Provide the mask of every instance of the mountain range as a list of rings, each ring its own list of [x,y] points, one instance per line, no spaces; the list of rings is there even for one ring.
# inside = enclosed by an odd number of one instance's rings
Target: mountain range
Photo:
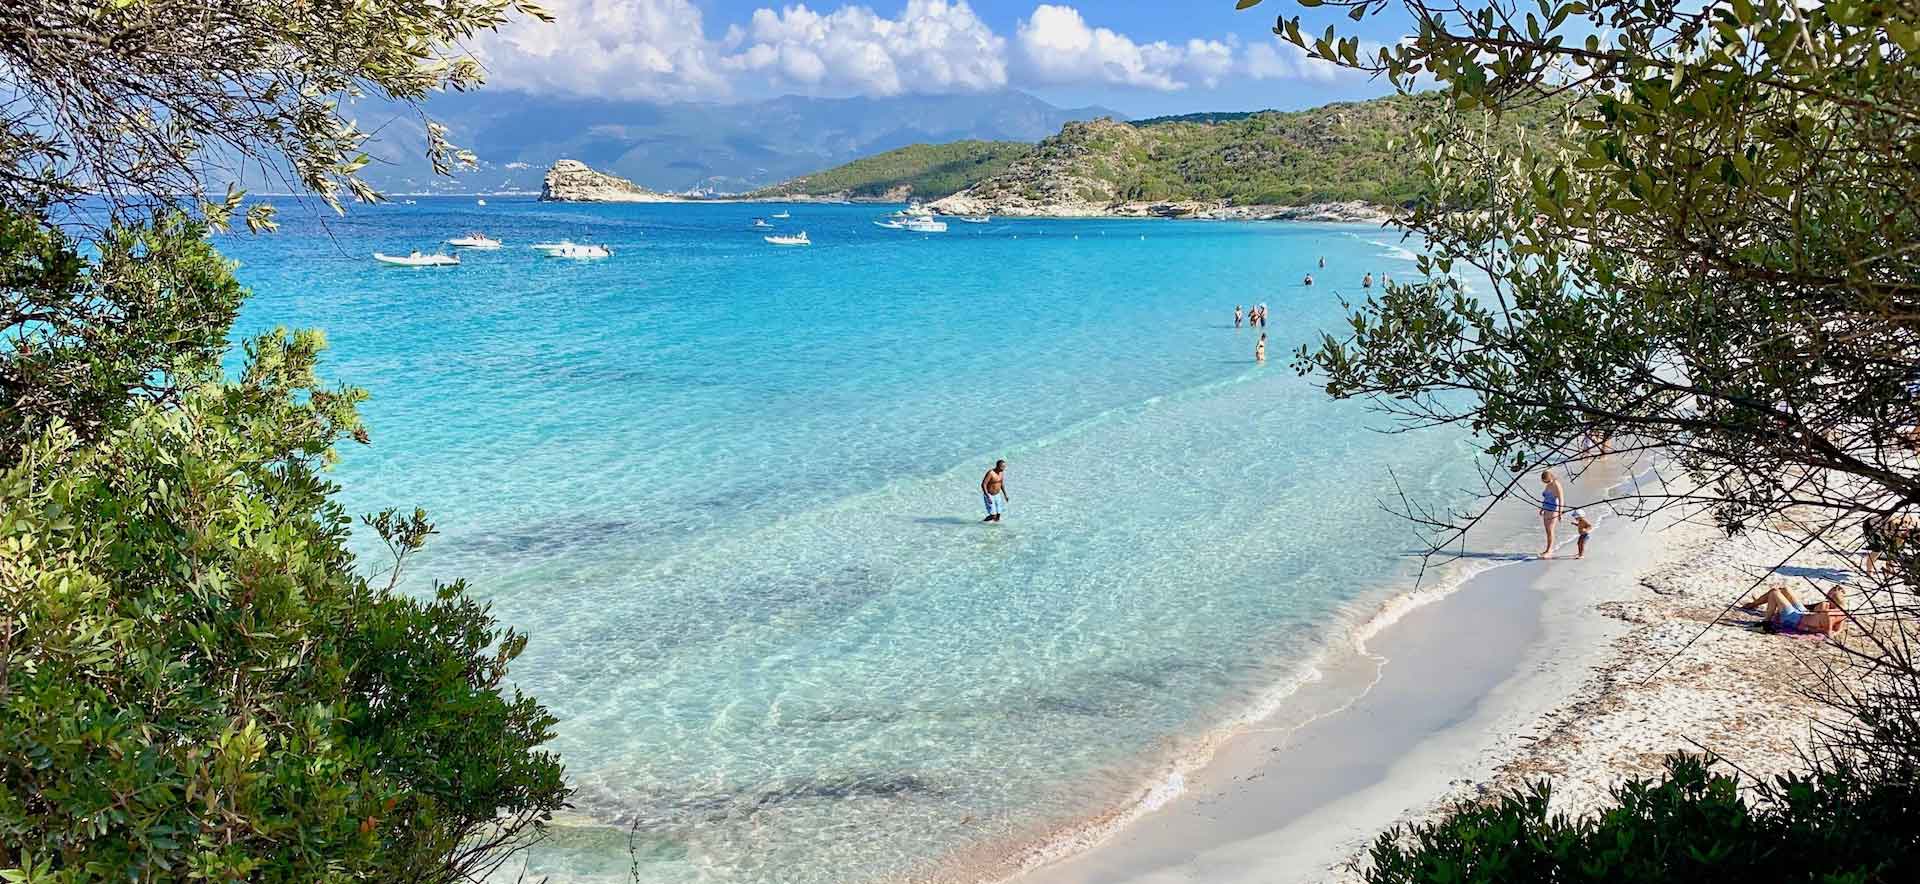
[[[481,165],[448,178],[435,176],[424,159],[425,125],[419,112],[376,101],[364,101],[347,111],[373,134],[366,148],[373,161],[362,174],[378,188],[390,193],[538,190],[545,170],[558,159],[574,159],[658,191],[744,192],[908,145],[969,140],[1035,142],[1057,133],[1066,122],[1123,115],[1101,107],[1063,109],[1019,91],[963,95],[906,95],[893,97],[829,99],[790,96],[742,104],[682,103],[664,104],[606,99],[540,97],[485,90],[437,96],[425,105],[426,115],[449,128],[448,139],[478,156]]]

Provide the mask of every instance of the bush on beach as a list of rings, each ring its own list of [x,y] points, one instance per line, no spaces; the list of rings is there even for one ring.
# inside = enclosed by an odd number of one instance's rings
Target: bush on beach
[[[1398,829],[1381,836],[1370,851],[1367,884],[1553,884],[1557,882],[1683,882],[1738,884],[1775,881],[1844,884],[1911,881],[1920,870],[1920,827],[1912,818],[1920,793],[1913,780],[1880,779],[1843,766],[1744,787],[1736,776],[1712,772],[1709,759],[1676,755],[1662,778],[1630,781],[1613,790],[1614,804],[1591,817],[1556,814],[1549,811],[1550,785],[1543,780],[1527,789],[1460,806],[1437,821]]]

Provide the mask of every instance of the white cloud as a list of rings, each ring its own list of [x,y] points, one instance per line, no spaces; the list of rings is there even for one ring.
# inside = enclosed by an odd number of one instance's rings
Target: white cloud
[[[1244,69],[1247,75],[1256,80],[1297,79],[1306,80],[1331,81],[1341,69],[1330,62],[1311,58],[1300,47],[1276,38],[1246,47]]]
[[[1235,37],[1140,42],[1108,28],[1091,25],[1075,6],[1041,2],[1017,27],[1010,57],[1008,39],[993,32],[965,0],[909,0],[897,17],[888,18],[863,5],[843,5],[824,13],[803,4],[757,9],[745,25],[730,25],[718,40],[708,38],[696,0],[545,0],[557,22],[549,24],[523,20],[475,40],[470,49],[485,66],[493,87],[535,93],[659,100],[708,100],[784,91],[831,95],[973,92],[1044,85],[1107,85],[1170,92],[1196,87],[1212,89],[1235,77],[1331,81],[1339,69],[1275,38],[1244,45]]]
[[[1040,4],[1018,27],[1016,37],[1023,69],[1038,82],[1056,84],[1109,84],[1174,92],[1196,85],[1211,89],[1219,84],[1236,68],[1237,39],[1230,36],[1224,40],[1192,38],[1180,43],[1157,41],[1142,43],[1108,28],[1091,26],[1076,7],[1057,4]]]
[[[496,33],[481,36],[470,49],[487,69],[489,82],[496,87],[531,92],[668,100],[725,97],[731,86],[716,65],[713,44],[704,37],[702,13],[690,0],[545,0],[542,4],[557,20],[551,24],[522,19]]]
[[[987,91],[1008,85],[1004,39],[993,33],[964,0],[910,0],[898,18],[886,18],[863,6],[845,6],[825,15],[802,5],[756,10],[747,29],[730,29],[724,43],[745,48],[724,60],[729,69],[767,75],[772,86],[796,86],[811,91],[891,95],[909,92]]]

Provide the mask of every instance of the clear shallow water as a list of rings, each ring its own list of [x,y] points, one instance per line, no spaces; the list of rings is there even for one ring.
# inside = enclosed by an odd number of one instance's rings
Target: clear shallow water
[[[238,329],[248,335],[278,324],[325,327],[333,347],[328,376],[371,389],[371,447],[349,446],[337,474],[351,512],[423,505],[443,532],[412,572],[419,582],[466,576],[502,617],[533,636],[514,674],[555,712],[580,816],[532,856],[532,870],[565,880],[626,879],[631,831],[643,882],[847,882],[893,875],[1124,801],[1178,747],[1290,675],[1407,569],[1408,529],[1376,504],[1392,492],[1389,469],[1420,494],[1447,495],[1473,484],[1469,445],[1447,434],[1380,435],[1360,406],[1330,402],[1289,367],[1292,350],[1337,325],[1362,273],[1414,273],[1395,236],[1364,226],[1112,221],[998,221],[930,237],[874,228],[875,207],[795,206],[785,227],[809,230],[812,249],[773,249],[747,224],[767,206],[557,206],[501,199],[362,208],[326,223],[288,206],[282,234],[221,241],[254,293]],[[508,242],[451,270],[385,267],[368,254],[421,248],[476,227]],[[997,456],[1010,460],[1008,522],[980,526],[979,476]],[[1272,307],[1268,366],[1251,363],[1254,332],[1231,328],[1232,305],[1264,300]],[[613,259],[579,263],[542,258],[525,244],[563,237],[612,245]]]

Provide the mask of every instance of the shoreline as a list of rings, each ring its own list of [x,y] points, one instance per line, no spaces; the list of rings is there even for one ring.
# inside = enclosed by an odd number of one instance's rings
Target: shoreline
[[[1538,522],[1531,507],[1508,502],[1496,507],[1480,528],[1482,538],[1508,551],[1436,558],[1423,576],[1403,575],[1335,612],[1326,645],[1248,703],[1222,711],[1146,768],[1153,772],[1129,798],[1081,816],[1017,832],[938,862],[931,874],[911,876],[908,881],[987,882],[1150,881],[1128,871],[1171,864],[1165,851],[1185,849],[1220,837],[1214,812],[1228,792],[1252,793],[1256,800],[1224,815],[1240,820],[1273,820],[1272,809],[1299,798],[1301,779],[1275,770],[1296,757],[1289,744],[1317,739],[1317,733],[1363,721],[1400,670],[1389,667],[1405,655],[1403,635],[1420,635],[1463,615],[1504,618],[1503,628],[1530,635],[1539,628],[1542,593],[1532,593],[1530,604],[1487,606],[1487,602],[1530,587],[1538,569],[1603,567],[1598,556],[1583,562],[1544,562],[1525,552],[1540,543]],[[1498,645],[1506,662],[1483,672],[1465,690],[1462,701],[1473,700],[1506,680],[1535,642],[1523,639]],[[1360,758],[1321,758],[1314,763],[1328,769],[1370,764],[1384,771],[1420,746],[1411,740],[1401,747],[1366,753]],[[1566,480],[1577,496],[1595,500],[1632,479],[1624,474]],[[1657,546],[1641,536],[1615,558],[1638,563]],[[1602,530],[1617,531],[1622,518],[1600,514]],[[1558,552],[1572,555],[1571,531],[1563,531]],[[1320,783],[1342,794],[1351,783]],[[1292,808],[1300,816],[1317,805]],[[1263,781],[1277,788],[1248,788]],[[1365,739],[1365,732],[1344,739]]]
[[[1667,754],[1710,748],[1747,773],[1765,778],[1794,768],[1822,709],[1788,679],[1825,643],[1763,635],[1756,615],[1721,610],[1757,577],[1792,559],[1781,575],[1841,579],[1849,563],[1801,555],[1772,537],[1727,540],[1712,528],[1683,522],[1631,523],[1614,515],[1601,522],[1587,561],[1505,561],[1435,591],[1396,595],[1354,635],[1359,656],[1375,662],[1370,680],[1346,701],[1295,722],[1276,715],[1226,734],[1175,794],[1149,807],[1118,812],[1004,873],[967,879],[1022,884],[1356,881],[1372,841],[1394,827],[1432,818],[1454,804],[1552,776],[1555,811],[1587,813],[1608,800],[1608,789],[1630,776],[1657,776]],[[1326,703],[1323,686],[1308,682],[1299,692],[1303,704]],[[1769,687],[1763,701],[1754,698],[1756,680]]]

